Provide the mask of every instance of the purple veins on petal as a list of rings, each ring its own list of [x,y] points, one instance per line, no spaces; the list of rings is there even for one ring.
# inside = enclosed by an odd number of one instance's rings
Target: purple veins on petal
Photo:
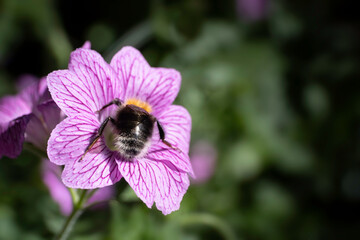
[[[103,59],[97,52],[89,49],[81,49],[81,48],[74,51],[71,55],[69,66],[69,70],[61,70],[52,72],[47,76],[50,91],[54,100],[65,113],[69,116],[80,113],[93,115],[96,111],[119,95],[123,88],[114,71]]]
[[[90,141],[90,140],[100,125],[100,124],[95,117],[88,116],[82,115],[78,115],[73,117],[69,117],[64,120],[59,124],[56,127],[52,132],[50,138],[48,142],[48,155],[51,161],[59,165],[63,165],[74,161],[78,161],[84,152]]]
[[[158,118],[159,121],[165,129],[167,131],[165,132],[167,141],[173,144],[182,151],[187,154],[189,151],[189,147],[191,127],[191,117],[187,110],[184,107],[176,105],[172,105],[163,111],[163,112]]]
[[[172,169],[163,163],[161,162],[152,161],[145,159],[141,159],[137,161],[119,161],[119,169],[123,176],[141,200],[150,208],[153,204],[155,202],[158,209],[162,211],[164,215],[179,209],[180,203],[189,185],[189,180],[187,174],[177,170],[176,168]]]
[[[153,110],[152,115],[157,116],[167,107],[172,104],[179,91],[181,82],[181,76],[179,72],[174,69],[160,68],[151,68],[139,51],[131,47],[124,47],[114,56],[111,62],[111,65],[124,83],[126,91],[124,96],[122,96],[124,100],[132,98],[137,98],[150,104]]]
[[[51,94],[54,100],[68,117],[55,127],[48,142],[48,154],[50,161],[59,165],[66,165],[62,174],[62,179],[66,186],[77,188],[97,188],[113,184],[123,177],[149,208],[155,203],[158,209],[167,214],[178,209],[182,198],[189,185],[189,179],[188,174],[193,175],[193,171],[188,156],[191,126],[191,118],[188,112],[183,107],[171,105],[179,92],[181,80],[181,76],[179,72],[173,69],[159,68],[152,68],[138,50],[131,47],[124,47],[113,58],[108,65],[97,52],[83,47],[74,51],[70,56],[69,70],[61,70],[50,73],[47,78]],[[173,146],[172,148],[161,140],[156,121],[154,125],[148,124],[150,137],[148,141],[139,143],[138,146],[149,146],[138,151],[145,154],[137,155],[130,159],[122,156],[120,151],[112,150],[107,147],[115,143],[105,143],[105,136],[101,136],[97,142],[93,141],[106,117],[111,116],[116,122],[117,111],[121,111],[113,104],[99,113],[99,110],[116,98],[120,99],[122,105],[131,104],[144,109],[160,122],[165,133],[165,140]],[[113,121],[109,121],[106,129],[114,130]],[[90,150],[86,153],[87,146],[91,146]],[[112,135],[120,133],[112,130]],[[125,142],[118,145],[124,148]],[[136,141],[132,139],[127,142]]]
[[[61,168],[58,166],[52,163],[48,160],[44,158],[42,166],[42,172],[43,180],[44,184],[48,187],[51,196],[58,204],[63,215],[70,215],[72,208],[72,201],[70,193],[66,186],[62,183],[60,175],[61,175]],[[96,202],[109,200],[113,197],[115,192],[113,187],[106,187],[100,189],[89,199],[87,203],[88,205]]]
[[[99,128],[100,124],[94,116],[78,115],[77,116],[69,117],[58,124],[52,133],[48,142],[48,155],[50,160],[55,163],[61,165],[66,165],[62,176],[63,181],[68,187],[79,188],[86,188],[91,189],[111,185],[120,180],[121,176],[117,168],[114,153],[109,150],[102,139],[99,140],[84,157],[81,161],[79,161],[85,152],[87,147]]]

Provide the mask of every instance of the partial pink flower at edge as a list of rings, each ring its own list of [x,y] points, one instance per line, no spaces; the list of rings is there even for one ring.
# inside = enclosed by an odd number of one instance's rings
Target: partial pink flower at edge
[[[256,21],[260,20],[264,18],[268,15],[270,2],[269,0],[236,0],[236,8],[238,16],[246,21]]]
[[[71,56],[68,70],[61,70],[50,73],[47,78],[50,92],[54,100],[68,117],[57,126],[52,133],[48,143],[48,154],[50,161],[58,165],[66,165],[62,174],[62,180],[68,187],[89,189],[100,188],[114,184],[123,177],[133,189],[137,195],[150,208],[155,202],[158,209],[167,214],[178,209],[183,196],[189,185],[189,179],[188,174],[193,174],[188,154],[190,138],[191,118],[186,109],[180,106],[171,105],[180,89],[181,76],[175,69],[151,68],[139,51],[131,47],[124,47],[113,58],[110,64],[107,64],[97,52],[89,49],[76,49]],[[114,113],[116,107],[110,107],[99,116],[95,112],[117,97],[124,102],[130,99],[135,99],[145,102],[151,106],[152,110],[151,114],[157,118],[164,128],[166,135],[166,140],[182,151],[171,149],[160,141],[160,137],[155,124],[153,137],[147,153],[144,157],[129,161],[107,147],[103,137],[96,143],[80,162],[79,161],[90,141],[99,128],[104,119]]]
[[[194,183],[199,184],[207,182],[213,175],[214,173],[217,157],[217,152],[214,146],[208,142],[206,141],[200,141],[195,143],[192,149],[190,156],[191,161],[196,178],[191,181]]]
[[[0,99],[0,158],[4,155],[14,159],[21,153],[23,142],[27,141],[44,150],[46,149],[46,143],[51,131],[60,120],[60,110],[51,99],[47,89],[45,77],[39,80],[33,76],[27,75],[22,77],[19,84],[20,93],[13,96],[6,96]]]
[[[39,79],[32,75],[26,74],[19,77],[17,85],[18,94],[13,96],[5,96],[0,99],[0,157],[5,156],[12,158],[16,158],[21,152],[24,141],[31,143],[41,150],[46,150],[47,146],[47,142],[51,132],[59,122],[65,118],[65,116],[51,98],[49,91],[47,89],[47,83],[46,78]],[[90,49],[92,44],[87,40],[81,48]]]

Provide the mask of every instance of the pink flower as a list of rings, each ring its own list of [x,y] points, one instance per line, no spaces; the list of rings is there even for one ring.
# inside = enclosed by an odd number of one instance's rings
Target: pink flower
[[[246,20],[251,21],[255,21],[263,19],[268,13],[269,4],[269,0],[237,0],[236,3],[237,11],[238,15],[239,15]]]
[[[31,76],[23,76],[19,83],[20,93],[14,96],[6,96],[0,99],[0,158],[4,155],[15,159],[21,152],[23,143],[26,140],[41,149],[46,149],[46,144],[51,131],[60,120],[60,110],[55,103],[51,100],[49,92],[47,90],[46,81],[45,77],[39,80]]]
[[[57,126],[52,133],[48,143],[48,154],[50,161],[58,165],[65,165],[62,175],[63,182],[67,187],[88,189],[99,188],[114,184],[123,177],[133,189],[139,198],[150,208],[155,201],[157,208],[166,214],[178,209],[183,196],[189,185],[188,175],[193,173],[188,155],[191,125],[191,118],[187,111],[181,106],[171,105],[177,95],[180,88],[181,76],[175,69],[151,68],[139,51],[131,47],[124,47],[113,58],[108,65],[97,52],[89,49],[77,49],[71,55],[68,69],[56,71],[49,74],[47,78],[50,92],[54,100],[68,117]],[[122,103],[121,107],[136,109],[144,115],[151,115],[161,124],[165,134],[165,140],[173,146],[173,149],[160,140],[160,133],[155,122],[152,135],[148,141],[148,146],[142,154],[130,159],[112,148],[108,147],[109,143],[102,133],[100,138],[93,146],[89,147],[96,136],[103,121],[117,114],[117,107],[113,105],[98,113],[105,105],[118,98]],[[111,120],[112,133],[120,138],[121,131],[116,133],[113,120]],[[127,148],[134,149],[134,144]]]
[[[61,176],[61,168],[58,166],[52,163],[49,160],[45,159],[43,160],[42,169],[43,181],[48,188],[52,197],[58,204],[63,215],[70,215],[73,208],[73,205],[71,195],[69,191],[66,187],[61,181],[60,174]],[[114,196],[114,191],[113,187],[106,187],[96,191],[92,197],[88,200],[87,205],[91,205],[92,203],[104,201],[109,200]]]
[[[209,180],[213,174],[214,173],[215,163],[216,165],[217,152],[215,148],[209,143],[204,141],[199,141],[194,145],[193,150],[192,150],[190,155],[191,161],[196,178],[192,181],[195,183],[201,184]]]

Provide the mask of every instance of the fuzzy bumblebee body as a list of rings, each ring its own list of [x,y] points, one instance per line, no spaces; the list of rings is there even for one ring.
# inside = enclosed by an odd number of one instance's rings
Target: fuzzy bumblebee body
[[[145,154],[152,136],[153,132],[154,124],[156,120],[153,116],[143,109],[137,106],[129,104],[119,108],[115,118],[111,119],[115,135],[114,140],[114,144],[116,149],[121,155],[127,159],[131,159],[135,157],[141,157]]]
[[[86,154],[99,139],[102,135],[104,130],[110,120],[113,129],[115,150],[123,157],[128,160],[131,160],[136,157],[139,158],[143,157],[146,153],[152,137],[155,121],[158,128],[161,141],[167,146],[173,149],[179,150],[171,145],[170,143],[165,140],[165,133],[159,121],[152,115],[148,111],[152,109],[147,104],[133,105],[144,102],[131,100],[132,101],[123,105],[122,101],[119,99],[115,99],[97,111],[99,113],[104,109],[114,104],[118,106],[118,109],[115,118],[107,117],[102,123],[94,139],[90,143],[86,149],[85,152],[79,160],[80,162]]]

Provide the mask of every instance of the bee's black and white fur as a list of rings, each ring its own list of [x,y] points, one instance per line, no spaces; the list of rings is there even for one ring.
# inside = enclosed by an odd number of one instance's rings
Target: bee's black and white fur
[[[118,107],[115,117],[107,117],[103,122],[98,130],[97,134],[92,142],[87,147],[84,154],[81,158],[80,161],[102,135],[106,126],[110,121],[115,135],[114,140],[114,146],[121,156],[128,160],[130,160],[136,157],[139,158],[143,157],[147,152],[153,133],[154,126],[156,121],[160,137],[163,143],[172,148],[175,149],[170,143],[165,140],[165,133],[159,121],[152,115],[145,110],[135,105],[129,104],[125,105],[118,99],[114,99],[113,101],[107,104],[96,112],[99,112],[113,104],[117,105]]]

